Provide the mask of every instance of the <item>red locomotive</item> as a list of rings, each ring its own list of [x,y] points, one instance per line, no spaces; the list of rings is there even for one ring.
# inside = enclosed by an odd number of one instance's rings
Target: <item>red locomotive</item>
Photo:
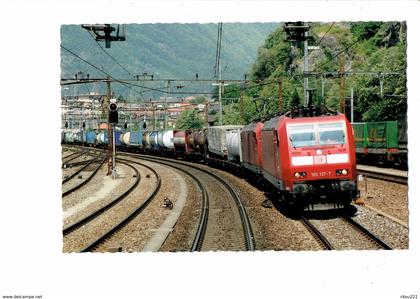
[[[273,118],[265,122],[263,127],[257,124],[250,139],[247,129],[242,134],[242,147],[244,151],[244,158],[243,165],[255,172],[261,172],[264,178],[279,190],[285,200],[307,209],[315,209],[319,203],[324,208],[332,205],[336,208],[350,204],[352,199],[358,196],[354,139],[351,125],[343,114],[325,116],[292,118],[284,115]],[[261,142],[259,142],[258,133],[261,129]],[[262,153],[262,160],[259,161],[258,152]],[[256,152],[254,146],[257,146]]]
[[[262,129],[265,125],[261,122],[257,123],[252,123],[244,127],[241,134],[241,143],[243,159],[242,163],[243,167],[252,171],[260,175],[262,168],[262,150],[261,137]]]

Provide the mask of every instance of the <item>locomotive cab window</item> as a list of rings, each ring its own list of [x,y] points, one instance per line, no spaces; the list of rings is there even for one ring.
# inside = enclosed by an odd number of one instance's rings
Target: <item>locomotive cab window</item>
[[[315,129],[314,125],[295,125],[293,126],[289,126],[289,138],[293,147],[302,147],[315,146],[316,144],[315,133]]]
[[[319,134],[319,144],[322,145],[335,145],[344,144],[345,142],[345,136],[343,127],[343,123],[328,123],[324,124],[319,124],[318,128]]]

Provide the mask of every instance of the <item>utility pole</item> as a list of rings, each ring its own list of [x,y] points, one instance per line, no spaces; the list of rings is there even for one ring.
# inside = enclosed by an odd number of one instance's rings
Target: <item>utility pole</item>
[[[309,34],[309,30],[310,28],[309,23],[305,22],[286,22],[283,28],[286,34],[286,40],[294,43],[303,41],[304,43],[304,102],[307,107],[309,98],[308,95],[309,84],[308,59],[308,54],[309,49],[308,44],[308,40],[311,38]]]
[[[220,64],[219,66],[219,117],[220,125],[223,125],[223,121],[222,116],[223,118],[222,109],[223,109],[222,104],[222,96],[221,98],[222,92],[222,88],[221,75]]]
[[[116,29],[112,26],[109,24],[83,24],[82,27],[83,28],[94,33],[96,41],[100,41],[104,40],[105,42],[106,48],[110,48],[111,46],[111,42],[114,41],[125,41],[124,26],[123,24],[123,32],[121,36],[119,33],[119,26],[118,24],[116,35],[112,35],[112,34]],[[99,33],[103,31],[103,35]]]
[[[241,120],[241,124],[244,124],[245,120],[244,113],[244,106],[243,99],[243,95],[241,92],[240,97],[240,110]]]
[[[218,83],[214,83],[211,85],[216,86],[220,87],[219,88],[219,97],[218,95],[219,103],[219,125],[223,125],[222,112],[223,109],[222,104],[222,94],[224,90],[224,86],[228,86],[230,84],[225,84],[223,80],[222,82],[221,76],[221,72],[219,72],[219,78]]]
[[[111,175],[112,174],[113,166],[113,132],[108,116],[107,118],[108,142],[108,154],[107,152],[108,168],[107,175]],[[109,75],[106,82],[107,86],[107,93],[105,105],[106,109],[109,107],[111,98],[111,83]]]
[[[208,116],[208,108],[209,104],[207,100],[206,99],[205,110],[204,109],[205,117],[205,121],[206,127],[209,127]]]
[[[345,100],[344,96],[345,82],[344,63],[344,53],[341,53],[339,57],[339,68],[340,86],[340,111],[341,113],[345,113]]]
[[[383,88],[384,84],[383,80],[384,76],[381,74],[379,74],[378,77],[379,77],[380,87],[380,96],[382,99],[383,95]]]
[[[155,130],[155,118],[156,120],[155,115],[155,107],[153,101],[152,104],[152,119],[153,117],[152,122],[153,130]]]
[[[167,102],[170,91],[170,88],[171,84],[169,80],[168,79],[166,88],[167,90],[167,96],[165,98],[164,117],[164,128],[166,131],[167,125]]]
[[[308,106],[309,97],[308,96],[308,87],[309,83],[308,72],[308,31],[305,31],[304,36],[305,36],[304,43],[304,96],[305,106]]]
[[[354,90],[352,86],[351,91],[351,99],[350,97],[351,103],[350,101],[351,107],[351,123],[355,122],[354,121]]]
[[[221,58],[220,60],[221,52],[222,31],[222,24],[220,21],[218,24],[217,49],[216,50],[216,66],[215,71],[219,72],[218,73],[219,96],[219,126],[223,124],[222,108],[223,110],[221,97],[222,95],[222,86],[223,82],[221,80]]]
[[[282,113],[283,111],[283,106],[282,89],[282,83],[280,79],[278,82],[278,96],[279,112]]]

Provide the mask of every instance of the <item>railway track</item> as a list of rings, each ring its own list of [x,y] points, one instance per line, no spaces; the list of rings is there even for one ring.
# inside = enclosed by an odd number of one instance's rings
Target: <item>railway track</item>
[[[209,214],[209,196],[207,190],[202,182],[195,176],[183,168],[172,164],[159,161],[160,164],[166,165],[170,167],[178,170],[184,173],[196,182],[201,192],[202,196],[202,209],[200,215],[199,224],[197,228],[193,242],[190,250],[191,252],[196,251],[200,251],[202,247],[205,234],[207,227],[208,220]],[[142,157],[143,160],[150,161],[155,161],[152,159],[147,159]]]
[[[123,193],[107,204],[82,219],[63,228],[63,236],[67,236],[73,232],[84,226],[88,223],[102,216],[107,211],[118,204],[132,192],[136,189],[141,179],[139,171],[130,164],[136,164],[149,169],[156,177],[156,184],[151,194],[134,209],[113,226],[95,237],[82,248],[77,251],[82,252],[87,252],[95,250],[100,245],[128,224],[146,208],[159,191],[161,184],[160,176],[153,169],[146,165],[141,163],[129,160],[118,159],[118,163],[124,164],[134,170],[136,179],[134,183]]]
[[[202,176],[203,172],[207,176],[220,183],[233,200],[238,211],[241,223],[243,233],[244,243],[243,245],[246,250],[251,251],[255,250],[255,242],[250,222],[245,209],[239,197],[224,179],[217,175],[200,167],[181,161],[157,157],[153,157],[141,155],[138,155],[141,159],[153,162],[158,162],[178,169],[189,175],[197,182],[198,180],[197,176]],[[199,183],[200,189],[204,187],[202,210],[199,223],[191,251],[195,251],[202,250],[205,239],[209,238],[211,237],[206,236],[207,227],[212,217],[210,214],[212,210],[210,207],[209,198],[207,187],[209,184],[204,184],[201,182]],[[190,170],[185,169],[185,167],[199,171],[192,174]],[[210,199],[214,201],[215,199],[210,196]],[[132,156],[129,153],[124,155]]]
[[[307,219],[306,217],[302,216],[300,220],[303,224],[317,240],[321,247],[327,250],[348,250],[355,249],[359,250],[380,249],[391,250],[392,248],[385,242],[379,238],[365,227],[354,220],[346,214],[341,214],[337,217],[328,219]]]
[[[363,175],[368,177],[382,180],[400,184],[407,185],[408,183],[408,176],[406,172],[402,171],[391,170],[383,169],[375,167],[371,167],[363,165],[358,165],[357,168],[357,172],[359,175]]]
[[[93,170],[85,180],[84,180],[80,183],[74,186],[63,192],[62,193],[62,197],[68,196],[70,194],[79,189],[90,181],[95,175],[104,163],[106,161],[106,157],[105,157],[101,159],[103,160],[97,159],[95,159],[91,161],[91,163],[86,164],[86,165],[69,177],[63,180],[62,183],[63,185],[68,182],[75,176],[81,172],[82,170],[86,170],[87,168],[91,166],[95,163],[98,163],[97,167],[93,169]]]
[[[77,175],[83,171],[92,164],[101,161],[101,159],[100,155],[97,156],[89,160],[81,161],[82,162],[73,163],[72,166],[75,166],[82,165],[82,166],[70,175],[66,175],[64,179],[62,180],[62,184],[64,184],[69,181]]]
[[[86,154],[87,154],[88,150],[86,150],[82,149],[80,152],[76,152],[65,157],[63,157],[63,160],[66,159],[66,161],[63,161],[62,164],[62,168],[67,168],[70,161],[72,161]]]
[[[301,216],[300,221],[309,231],[320,245],[320,246],[326,250],[333,250],[334,248],[332,244],[329,241],[321,232],[321,231],[316,228],[308,219],[303,216]]]
[[[72,157],[78,154],[81,154],[78,152],[71,152],[71,153],[67,155],[62,157],[62,160],[71,158]],[[71,151],[70,150],[69,148],[65,148],[65,151],[61,154],[63,154],[67,151]]]

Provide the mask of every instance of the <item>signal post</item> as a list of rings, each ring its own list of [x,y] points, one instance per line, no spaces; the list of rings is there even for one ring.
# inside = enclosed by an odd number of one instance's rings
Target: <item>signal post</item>
[[[108,139],[108,148],[111,149],[111,154],[109,158],[108,156],[108,175],[111,174],[113,179],[117,178],[117,177],[115,158],[116,151],[115,150],[115,127],[118,122],[118,106],[115,99],[111,99],[108,107],[109,111],[109,125],[108,130],[109,134]]]

